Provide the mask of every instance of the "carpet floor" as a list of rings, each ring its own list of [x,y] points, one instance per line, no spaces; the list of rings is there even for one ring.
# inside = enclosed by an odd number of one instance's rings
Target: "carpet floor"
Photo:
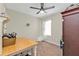
[[[62,56],[62,50],[57,46],[53,44],[43,41],[41,43],[40,41],[37,47],[37,56]]]

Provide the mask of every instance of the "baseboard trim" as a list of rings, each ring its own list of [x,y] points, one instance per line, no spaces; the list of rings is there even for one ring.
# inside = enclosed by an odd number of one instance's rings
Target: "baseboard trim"
[[[46,43],[52,44],[59,47],[61,46],[55,43],[51,42],[50,42],[43,40],[44,42],[48,42]]]

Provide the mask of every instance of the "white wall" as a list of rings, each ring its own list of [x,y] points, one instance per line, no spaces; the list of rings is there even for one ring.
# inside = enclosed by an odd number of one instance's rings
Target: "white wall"
[[[39,29],[40,25],[40,20],[36,18],[26,14],[20,13],[20,12],[8,9],[7,8],[7,12],[10,18],[10,20],[7,24],[7,33],[16,32],[18,36],[23,37],[29,37],[33,39],[33,38],[36,39],[37,39],[37,38],[40,34],[39,30],[40,32],[40,27]],[[28,22],[30,25],[28,28],[26,25]],[[26,12],[27,12],[27,11],[26,10]]]
[[[61,14],[59,13],[60,14],[56,14],[53,16],[52,25],[52,31],[53,41],[58,45],[60,45],[60,40],[62,40],[62,21],[63,19]]]
[[[52,36],[50,37],[48,37],[45,39],[44,40],[51,43],[58,45],[60,45],[60,40],[62,40],[62,19],[63,21],[62,16],[60,13],[55,13],[55,14],[45,17],[41,18],[41,21],[46,21],[44,20],[51,19],[52,21]]]
[[[4,4],[0,3],[0,13],[5,12]]]
[[[5,8],[3,4],[0,3],[0,54],[2,54],[2,29],[3,31],[2,27],[3,21],[6,19],[2,17],[1,18],[1,13],[3,13],[4,12],[5,14]]]

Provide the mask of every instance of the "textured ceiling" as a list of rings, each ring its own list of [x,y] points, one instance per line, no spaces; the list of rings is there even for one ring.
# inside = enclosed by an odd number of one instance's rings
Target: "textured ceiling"
[[[38,3],[6,3],[5,5],[7,9],[10,9],[20,12],[31,15],[36,17],[40,17],[49,15],[55,13],[64,11],[71,3],[45,3],[44,6],[45,7],[55,6],[55,8],[47,10],[45,11],[48,13],[42,13],[44,14],[39,13],[41,14],[36,14],[36,12],[40,11],[38,10],[29,8],[31,7],[31,6],[40,8],[40,4]]]

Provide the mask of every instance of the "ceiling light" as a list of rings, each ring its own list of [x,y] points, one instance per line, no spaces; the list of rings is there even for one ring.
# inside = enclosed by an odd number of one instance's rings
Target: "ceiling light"
[[[42,14],[45,12],[42,10],[39,12]]]

